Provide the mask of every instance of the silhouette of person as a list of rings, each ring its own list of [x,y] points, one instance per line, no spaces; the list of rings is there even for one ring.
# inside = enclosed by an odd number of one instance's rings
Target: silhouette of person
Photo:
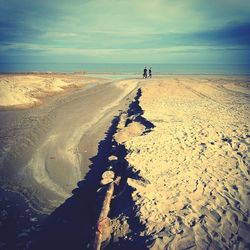
[[[149,72],[149,78],[153,77],[152,76],[152,67],[150,67]]]
[[[147,78],[147,67],[145,65],[143,76],[143,78]]]

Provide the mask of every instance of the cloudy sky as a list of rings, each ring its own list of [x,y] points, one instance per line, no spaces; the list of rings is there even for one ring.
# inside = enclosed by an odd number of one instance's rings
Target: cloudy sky
[[[130,0],[4,0],[0,0],[0,62],[80,62],[106,62],[135,63],[140,62],[173,63],[247,63],[250,56],[250,0],[244,0]]]

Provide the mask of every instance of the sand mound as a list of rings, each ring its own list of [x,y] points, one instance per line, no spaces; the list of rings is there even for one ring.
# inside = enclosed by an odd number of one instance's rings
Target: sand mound
[[[81,76],[74,75],[46,74],[42,75],[42,74],[37,75],[35,74],[26,75],[25,74],[21,75],[2,75],[0,78],[0,107],[5,109],[9,107],[21,108],[33,106],[35,104],[41,104],[41,98],[50,95],[55,95],[53,94],[64,92],[66,88],[73,87],[79,87],[84,85],[84,84],[93,82],[96,80],[93,78],[88,78]]]
[[[138,122],[132,122],[126,127],[117,132],[115,136],[114,137],[117,142],[120,143],[120,144],[125,142],[136,136],[138,136],[142,135],[142,134],[145,129],[145,127],[141,124]]]

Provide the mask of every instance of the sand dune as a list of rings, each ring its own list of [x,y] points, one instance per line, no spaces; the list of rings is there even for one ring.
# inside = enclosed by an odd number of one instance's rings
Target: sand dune
[[[10,109],[11,107],[18,108],[24,108],[33,106],[42,103],[41,98],[48,95],[52,95],[64,92],[66,88],[73,88],[80,87],[88,83],[98,82],[96,78],[92,78],[86,77],[82,75],[72,74],[73,75],[65,74],[22,74],[20,75],[15,74],[11,75],[0,75],[0,108]],[[99,84],[101,79],[98,79]]]
[[[118,142],[123,143],[128,151],[126,158],[135,173],[139,173],[140,179],[128,179],[128,185],[134,188],[132,195],[135,205],[135,216],[145,228],[140,235],[149,237],[147,247],[153,249],[248,249],[250,242],[250,219],[249,214],[250,204],[249,200],[250,186],[249,145],[250,141],[249,128],[249,81],[230,77],[205,79],[205,77],[169,77],[145,81],[141,86],[142,95],[139,101],[143,112],[143,116],[155,126],[150,132],[142,135],[142,133],[133,134],[134,127],[138,127],[135,121],[119,130],[116,136]],[[124,134],[128,135],[126,141],[123,140]]]

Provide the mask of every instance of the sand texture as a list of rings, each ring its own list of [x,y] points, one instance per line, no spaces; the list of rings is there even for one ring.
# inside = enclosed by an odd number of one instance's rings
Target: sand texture
[[[20,211],[20,218],[14,219],[21,229],[6,238],[0,240],[7,244],[26,246],[29,238],[36,249],[83,249],[92,247],[100,205],[107,187],[114,180],[114,194],[111,201],[108,217],[103,224],[102,247],[108,249],[250,249],[250,202],[249,129],[250,83],[248,78],[237,76],[167,76],[144,80],[140,79],[113,80],[93,79],[83,79],[78,75],[27,75],[22,77],[18,75],[9,75],[1,76],[1,95],[6,97],[2,101],[0,113],[0,180],[1,188],[23,194],[28,200],[31,207],[40,212],[50,214],[42,230],[37,240],[32,239],[32,229],[18,223],[26,218],[31,224],[40,217],[22,212],[22,206],[18,208],[10,202],[8,193],[1,189],[3,203],[6,204],[0,215],[5,220],[9,211]],[[50,87],[45,87],[44,82],[49,82]]]
[[[95,78],[91,78],[76,74],[56,74],[52,73],[50,74],[20,74],[0,75],[0,109],[21,108],[25,108],[40,104],[42,103],[42,98],[49,95],[53,95],[57,94],[62,93],[68,88],[72,88],[81,87],[86,84],[95,82],[98,80]]]
[[[82,75],[60,75],[16,75],[1,76],[1,87],[7,91],[0,93],[7,98],[1,101],[4,107],[0,113],[0,174],[0,183],[2,188],[19,192],[27,197],[32,207],[41,212],[48,213],[52,211],[72,195],[72,191],[88,172],[91,163],[89,159],[97,153],[98,143],[104,136],[113,117],[118,114],[120,109],[126,107],[126,100],[137,85],[137,81],[118,81],[114,82],[93,78],[84,78]],[[27,108],[26,104],[33,105],[31,95],[42,96],[42,105]],[[64,91],[64,95],[54,95],[62,82],[62,87],[71,86],[70,92],[60,88],[60,91]],[[12,103],[12,98],[18,101]],[[19,109],[25,105],[26,109]],[[10,86],[13,90],[9,91]]]
[[[115,137],[118,142],[124,144],[127,151],[126,159],[134,174],[130,175],[127,182],[129,186],[133,188],[132,197],[134,204],[134,221],[138,221],[141,226],[140,236],[147,239],[144,244],[151,249],[249,249],[250,239],[250,220],[249,216],[250,202],[250,186],[249,145],[250,141],[249,126],[249,105],[250,89],[249,81],[243,78],[223,77],[205,78],[207,77],[168,77],[148,80],[141,84],[139,103],[143,119],[140,126],[131,114],[127,114],[128,126],[123,122]],[[132,241],[138,237],[129,230],[127,236]],[[147,131],[147,123],[154,127]],[[141,127],[144,123],[144,133]]]

